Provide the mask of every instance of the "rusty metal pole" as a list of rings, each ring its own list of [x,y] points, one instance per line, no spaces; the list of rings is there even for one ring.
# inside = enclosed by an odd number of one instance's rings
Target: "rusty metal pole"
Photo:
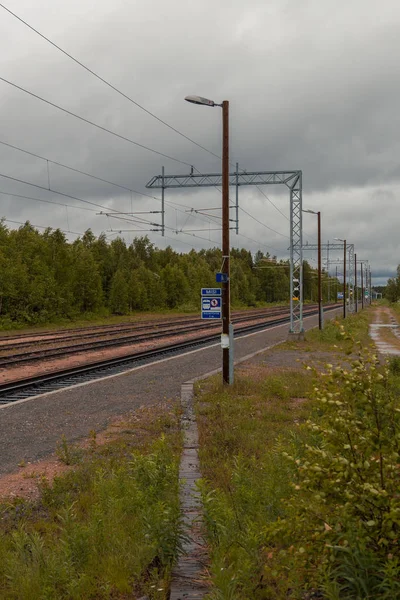
[[[363,264],[361,261],[360,265],[361,271],[361,295],[362,309],[364,309],[364,291],[363,274]]]
[[[346,240],[344,240],[344,250],[343,279],[343,317],[345,320],[346,316],[346,250],[347,252],[346,244]]]
[[[354,256],[355,268],[355,280],[354,293],[355,309],[356,314],[358,311],[358,297],[357,278],[357,256],[356,252]]]
[[[322,304],[322,271],[321,248],[321,212],[319,211],[317,212],[318,220],[318,299],[319,321],[319,328],[321,331],[323,327]]]
[[[229,343],[230,311],[230,241],[229,236],[230,232],[229,211],[229,101],[224,100],[222,104],[223,120],[223,142],[222,165],[222,252],[223,256],[222,273],[226,274],[226,280],[222,284],[222,334],[221,341],[223,357],[223,384],[230,384],[229,371],[229,365],[231,349]]]

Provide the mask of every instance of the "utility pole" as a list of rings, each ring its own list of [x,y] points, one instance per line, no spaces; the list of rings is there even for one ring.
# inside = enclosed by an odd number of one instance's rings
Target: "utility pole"
[[[323,326],[323,318],[322,295],[322,274],[321,237],[321,212],[308,209],[303,209],[302,212],[317,215],[318,231],[318,301],[319,329],[322,330]],[[310,286],[312,295],[312,279]],[[328,258],[329,256],[329,244],[328,246]],[[312,296],[311,299],[312,302]]]
[[[327,264],[328,282],[328,301],[330,304],[331,297],[331,293],[330,295],[331,289],[331,285],[329,267],[329,241],[328,239],[327,246]]]
[[[355,309],[356,314],[358,311],[358,298],[357,279],[357,254],[354,255],[355,269],[355,280],[354,293]]]
[[[371,305],[372,303],[372,279],[370,267],[368,264],[369,278],[369,301]]]
[[[364,308],[364,291],[363,274],[363,262],[360,263],[361,271],[361,295],[362,307],[362,311]]]
[[[222,168],[222,252],[223,256],[222,273],[226,275],[222,283],[222,334],[221,341],[223,356],[223,382],[228,385],[230,382],[229,374],[230,370],[230,298],[230,241],[229,236],[230,232],[229,213],[229,101],[224,100],[222,103],[223,123],[223,145]]]
[[[343,279],[343,317],[345,320],[346,316],[346,240],[343,240],[344,244],[344,265],[343,270],[344,268]]]
[[[223,384],[229,384],[233,383],[233,330],[230,319],[230,241],[229,237],[230,231],[229,208],[229,101],[224,100],[221,105],[213,101],[199,96],[186,96],[185,100],[196,105],[217,106],[222,108],[222,175],[221,179],[222,187],[222,260],[221,275],[222,291],[221,306],[222,328],[221,340],[222,354],[222,366]],[[238,166],[237,164],[236,177],[236,181],[238,185]],[[164,173],[163,171],[162,182],[164,187]]]
[[[321,212],[319,211],[317,212],[318,222],[318,297],[319,319],[319,328],[321,331],[323,327],[322,310],[322,272],[321,249]]]
[[[337,302],[338,288],[338,269],[336,264],[335,284],[335,293],[336,291],[335,298],[335,302]]]

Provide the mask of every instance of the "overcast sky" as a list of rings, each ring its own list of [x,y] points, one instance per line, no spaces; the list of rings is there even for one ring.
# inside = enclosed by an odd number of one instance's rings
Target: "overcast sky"
[[[231,161],[246,170],[303,170],[303,207],[322,211],[323,243],[338,236],[354,243],[358,257],[370,261],[376,284],[385,282],[400,261],[400,241],[397,208],[400,162],[399,98],[400,4],[397,0],[228,0],[213,1],[109,0],[5,0],[7,8],[152,113],[219,156],[221,152],[221,109],[196,106],[183,101],[187,94],[198,94],[217,101],[230,100]],[[54,108],[0,80],[1,141],[155,197],[151,199],[92,179],[0,144],[0,173],[47,188],[53,189],[99,205],[110,211],[136,212],[160,210],[160,191],[146,190],[145,184],[165,166],[166,174],[187,174],[190,164],[203,173],[221,171],[220,160],[191,143],[112,90],[0,7],[0,76],[64,108],[132,140],[179,160],[168,159],[113,136]],[[53,226],[68,231],[71,240],[90,227],[97,234],[104,230],[111,239],[119,229],[134,230],[121,233],[129,242],[149,226],[97,215],[101,208],[0,176],[0,212],[10,228],[29,219],[35,226]],[[232,232],[231,245],[288,257],[289,237],[289,194],[279,186],[264,186],[265,195],[255,187],[240,188],[239,236]],[[221,206],[220,192],[212,187],[194,191],[166,190],[166,236],[144,231],[160,249],[170,245],[178,251],[221,245],[220,220],[189,211]],[[316,216],[304,215],[304,242],[316,243]],[[159,223],[160,214],[136,216]],[[16,195],[56,202],[63,206],[21,198]],[[306,252],[305,256],[316,266],[316,253]],[[332,259],[341,257],[341,252],[331,254]]]

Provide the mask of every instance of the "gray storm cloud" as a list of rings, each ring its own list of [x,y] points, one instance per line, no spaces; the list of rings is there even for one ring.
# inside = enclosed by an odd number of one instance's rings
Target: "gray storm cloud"
[[[219,156],[221,143],[221,116],[219,110],[191,106],[182,100],[188,94],[200,94],[217,100],[230,99],[231,116],[231,159],[247,170],[302,169],[304,174],[304,206],[322,211],[324,240],[342,236],[355,244],[358,255],[369,260],[379,282],[392,273],[400,260],[396,211],[399,171],[398,102],[400,84],[398,73],[400,6],[395,0],[338,3],[328,0],[226,2],[160,2],[136,3],[72,0],[68,3],[9,1],[10,9],[143,106]],[[167,173],[187,173],[190,163],[203,172],[219,172],[220,160],[184,139],[111,90],[0,8],[0,76],[105,127],[179,160],[169,160],[98,130],[0,81],[1,140],[144,193],[146,182],[165,165]],[[117,226],[97,214],[100,210],[56,194],[0,177],[0,214],[9,219],[80,232],[91,226],[95,233],[108,229],[129,228],[129,224]],[[232,245],[287,256],[289,222],[255,189],[245,188],[240,191],[240,205],[256,219],[240,213],[240,236],[232,235]],[[213,189],[194,193],[168,191],[167,200],[184,206],[167,205],[168,239],[149,234],[160,248],[169,243],[179,250],[218,244],[221,237],[212,225],[186,212],[190,207],[219,206],[220,193]],[[158,210],[160,201],[133,194],[50,164],[51,188],[115,210]],[[48,163],[0,145],[0,173],[47,187]],[[264,193],[288,215],[288,198],[280,188],[267,187]],[[7,192],[69,204],[68,208],[5,195]],[[317,232],[314,218],[304,218],[305,238],[313,241]],[[196,238],[179,230],[209,227]],[[140,232],[127,232],[127,241]],[[281,233],[274,233],[258,221]]]

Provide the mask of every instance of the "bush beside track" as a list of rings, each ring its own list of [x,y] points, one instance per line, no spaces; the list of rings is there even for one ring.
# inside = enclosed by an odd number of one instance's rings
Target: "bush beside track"
[[[347,318],[343,325],[328,324],[322,333],[317,330],[308,333],[304,342],[285,344],[242,366],[232,389],[223,388],[216,381],[203,383],[198,391],[198,414],[203,476],[202,491],[211,559],[212,599],[252,600],[283,599],[400,599],[400,553],[398,543],[400,531],[400,502],[398,494],[398,474],[400,458],[400,378],[395,359],[388,365],[380,364],[368,344],[368,313]],[[296,367],[296,358],[307,364],[307,370],[300,362]]]

